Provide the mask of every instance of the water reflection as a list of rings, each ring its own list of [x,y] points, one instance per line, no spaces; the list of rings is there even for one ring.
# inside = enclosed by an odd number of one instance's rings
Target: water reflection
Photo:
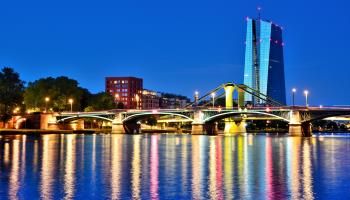
[[[66,153],[64,161],[65,163],[64,182],[64,189],[65,193],[64,195],[64,199],[71,199],[74,197],[75,187],[75,178],[76,180],[75,173],[75,168],[76,162],[75,164],[75,159],[76,151],[75,153],[76,148],[75,143],[75,135],[66,135],[65,141],[66,141],[65,147],[66,147],[65,151]]]
[[[314,138],[256,136],[209,136],[173,135],[45,135],[41,136],[4,136],[0,138],[0,199],[19,199],[27,197],[46,199],[120,199],[238,199],[292,199],[349,198],[347,183],[350,178],[350,153],[350,138],[334,138],[330,137]]]
[[[201,199],[201,175],[201,169],[202,163],[201,164],[200,146],[201,148],[200,142],[200,138],[203,136],[193,136],[192,139],[192,193],[194,199]]]
[[[140,182],[141,176],[140,178],[141,172],[141,168],[140,149],[140,135],[136,135],[134,139],[133,150],[131,167],[132,185],[132,195],[133,199],[140,199]]]
[[[158,135],[152,135],[151,138],[151,146],[150,165],[150,189],[151,199],[159,199],[158,186],[159,188],[159,182],[158,178],[159,174],[159,166],[158,147]]]
[[[11,171],[9,177],[9,191],[8,189],[9,194],[8,194],[10,199],[17,199],[19,187],[20,187],[19,177],[20,157],[19,155],[20,153],[19,149],[20,150],[19,146],[20,144],[19,140],[15,139],[12,144],[12,150],[11,167]]]
[[[54,156],[54,150],[55,148],[54,143],[51,139],[52,135],[43,135],[42,138],[42,154],[41,159],[42,157],[41,164],[41,181],[40,185],[41,195],[40,195],[42,199],[52,199],[52,192],[54,179],[53,172],[55,163]],[[33,152],[37,153],[37,150]]]
[[[120,194],[121,190],[120,186],[121,182],[121,165],[122,159],[121,161],[122,155],[122,151],[121,153],[122,147],[122,136],[120,135],[113,135],[112,139],[112,143],[111,168],[111,199],[120,199]],[[94,149],[96,148],[96,135],[94,135],[94,141],[93,145]],[[94,159],[94,166],[96,166],[95,161]],[[95,153],[95,151],[94,150],[94,155]]]

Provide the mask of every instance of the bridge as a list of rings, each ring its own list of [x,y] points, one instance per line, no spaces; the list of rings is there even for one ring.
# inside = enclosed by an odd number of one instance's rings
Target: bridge
[[[192,127],[192,134],[218,134],[217,121],[224,120],[225,124],[224,133],[233,134],[246,133],[246,120],[279,120],[284,121],[289,124],[289,134],[296,136],[312,136],[311,125],[313,121],[337,116],[350,115],[350,108],[346,107],[314,107],[286,106],[244,85],[231,83],[225,83],[204,95],[200,98],[196,97],[195,101],[191,103],[184,108],[178,109],[131,110],[120,110],[116,109],[112,110],[95,112],[73,112],[53,113],[47,121],[47,129],[52,129],[59,128],[61,124],[65,124],[74,121],[87,118],[101,119],[110,123],[112,127],[112,133],[141,133],[141,128],[140,121],[148,117],[153,116],[158,118],[164,116],[177,118],[172,121],[185,121],[190,123]],[[201,101],[205,100],[214,92],[218,92],[223,89],[223,94],[218,95],[218,97],[224,96],[226,107],[221,107],[207,106],[205,103],[199,106]],[[247,92],[258,98],[263,99],[264,105],[256,107],[244,105],[244,94]],[[233,97],[235,90],[237,93],[236,107],[234,107],[234,101]]]

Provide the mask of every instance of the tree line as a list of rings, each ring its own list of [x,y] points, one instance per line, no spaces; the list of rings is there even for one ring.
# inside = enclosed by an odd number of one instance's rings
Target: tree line
[[[3,67],[0,72],[0,120],[3,122],[7,122],[16,113],[34,112],[53,111],[57,112],[68,111],[72,108],[73,111],[91,111],[104,110],[116,108],[114,97],[108,93],[104,92],[100,92],[96,94],[93,94],[86,89],[79,86],[78,82],[65,76],[41,78],[33,82],[29,82],[26,87],[24,81],[20,79],[20,75],[11,68],[9,67]],[[118,108],[122,108],[124,105],[118,105]]]

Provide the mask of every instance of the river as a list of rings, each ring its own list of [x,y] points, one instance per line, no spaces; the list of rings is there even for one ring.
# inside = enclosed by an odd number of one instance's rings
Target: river
[[[176,134],[112,135],[108,134],[58,134],[32,136],[26,135],[0,136],[0,199],[186,199],[330,199],[350,199],[350,136],[343,135],[339,136],[315,136],[308,138],[281,136],[256,135],[234,136],[215,136]]]

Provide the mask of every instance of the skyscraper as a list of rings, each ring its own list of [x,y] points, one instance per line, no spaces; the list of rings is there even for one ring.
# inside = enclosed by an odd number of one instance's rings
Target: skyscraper
[[[253,19],[247,18],[246,48],[245,53],[244,83],[244,84],[252,88],[260,93],[268,96],[284,104],[286,103],[285,90],[284,64],[283,55],[283,48],[284,44],[282,40],[282,28],[274,23],[260,19],[260,17],[257,19]],[[245,100],[247,103],[258,104],[265,104],[263,101],[251,94],[247,93],[245,95]]]

